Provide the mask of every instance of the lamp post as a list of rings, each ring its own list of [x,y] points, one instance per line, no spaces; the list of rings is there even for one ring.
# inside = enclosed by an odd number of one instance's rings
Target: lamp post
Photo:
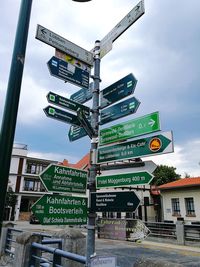
[[[14,139],[16,124],[19,102],[24,65],[28,33],[32,4],[32,0],[22,0],[21,3],[15,40],[12,58],[9,77],[7,89],[6,99],[5,103],[0,135],[0,186],[1,190],[0,207],[0,237],[1,233],[3,218],[5,202],[7,190],[8,181],[10,166],[12,151]],[[79,2],[86,2],[91,0],[73,0]]]

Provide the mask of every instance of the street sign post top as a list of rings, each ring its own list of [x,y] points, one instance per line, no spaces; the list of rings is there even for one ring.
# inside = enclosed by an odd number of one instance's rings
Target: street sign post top
[[[64,192],[84,194],[86,193],[87,179],[87,175],[88,175],[87,171],[82,170],[64,166],[62,165],[55,164],[51,164],[41,173],[40,173],[39,177],[46,188],[48,192]]]
[[[60,95],[54,93],[50,91],[47,95],[47,98],[48,102],[59,106],[70,110],[73,111],[77,112],[77,111],[79,108],[84,111],[85,114],[88,115],[90,114],[90,108],[79,103],[75,101],[64,97]]]
[[[160,130],[159,112],[153,112],[155,113],[148,114],[144,116],[134,119],[115,125],[111,127],[100,130],[100,145],[103,145],[128,139],[142,135],[152,133]]]
[[[99,188],[106,188],[113,187],[111,188],[122,187],[128,187],[136,185],[142,185],[149,184],[152,180],[154,176],[147,171],[143,171],[131,172],[123,172],[120,170],[118,170],[118,174],[103,175],[97,176],[96,177],[96,187]]]
[[[91,195],[91,211],[98,211],[100,212],[105,211],[109,211],[114,212],[116,211],[120,212],[124,211],[128,211],[132,212],[136,210],[140,203],[140,200],[137,195],[134,191],[115,191],[109,192],[105,191],[107,192],[96,193],[92,192]]]
[[[47,44],[64,52],[92,66],[93,64],[93,54],[68,40],[55,33],[40,25],[37,25],[36,39],[37,39]]]
[[[123,18],[102,40],[101,41],[101,49],[100,58],[101,58],[107,54],[112,48],[112,43],[124,32],[135,22],[145,13],[144,4],[144,0],[142,0]]]
[[[36,217],[37,217],[41,224],[48,225],[67,225],[82,224],[86,224],[87,222],[87,198],[76,197],[72,196],[56,195],[43,195],[40,199],[35,202],[31,209]]]
[[[137,83],[137,80],[132,73],[130,73],[121,79],[107,87],[103,89],[100,93],[100,108],[102,109],[126,97],[131,94],[133,94]]]
[[[151,137],[142,138],[126,142],[124,142],[114,145],[105,146],[98,149],[98,163],[102,163],[115,161],[125,159],[131,159],[141,157],[166,153],[170,153],[174,151],[173,142],[173,136],[171,131],[169,132],[165,132],[161,134],[150,136]]]

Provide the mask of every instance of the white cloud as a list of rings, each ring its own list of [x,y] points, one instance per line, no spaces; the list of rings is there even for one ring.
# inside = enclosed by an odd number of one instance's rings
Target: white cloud
[[[200,159],[199,155],[200,147],[200,140],[191,140],[193,141],[189,141],[182,146],[177,145],[174,149],[174,152],[172,153],[165,154],[152,157],[148,157],[144,159],[144,160],[148,159],[153,161],[158,165],[164,165],[171,166],[176,168],[176,173],[181,174],[182,178],[183,176],[184,178],[186,173],[190,175],[191,177],[195,177],[200,176]]]
[[[36,83],[36,80],[32,79],[30,76],[26,76],[26,80],[25,78],[23,84],[23,89],[21,93],[19,108],[18,117],[18,123],[23,124],[31,125],[34,124],[43,118],[43,109],[47,104],[46,97],[47,91],[46,89],[41,87],[40,84]]]

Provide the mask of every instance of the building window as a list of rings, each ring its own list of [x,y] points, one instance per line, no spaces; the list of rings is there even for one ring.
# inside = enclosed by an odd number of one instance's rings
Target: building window
[[[25,191],[29,191],[42,192],[46,191],[42,183],[38,180],[34,180],[25,178],[24,181],[24,185],[23,190]]]
[[[175,216],[179,216],[180,214],[180,207],[179,198],[173,198],[171,199],[172,207],[172,215]]]
[[[185,198],[185,204],[186,212],[186,216],[195,216],[194,200],[192,197],[191,197],[189,198]]]
[[[26,173],[33,174],[40,174],[48,165],[47,163],[43,163],[30,160],[27,160]]]

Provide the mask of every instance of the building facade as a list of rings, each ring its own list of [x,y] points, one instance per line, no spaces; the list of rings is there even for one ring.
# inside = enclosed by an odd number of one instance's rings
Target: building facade
[[[16,204],[11,213],[11,218],[14,220],[29,220],[30,214],[31,213],[30,208],[34,202],[46,192],[44,187],[39,178],[39,173],[47,167],[51,163],[55,163],[55,161],[51,160],[42,159],[29,157],[28,154],[28,150],[27,145],[19,144],[14,144],[12,152],[12,155],[10,167],[9,182],[8,184],[12,189],[16,196]]]
[[[193,178],[186,178],[182,179],[169,183],[159,186],[160,191],[161,193],[162,201],[163,219],[166,221],[171,221],[175,222],[180,219],[184,220],[186,224],[187,223],[197,222],[200,223],[200,209],[199,205],[200,201],[200,177]]]

